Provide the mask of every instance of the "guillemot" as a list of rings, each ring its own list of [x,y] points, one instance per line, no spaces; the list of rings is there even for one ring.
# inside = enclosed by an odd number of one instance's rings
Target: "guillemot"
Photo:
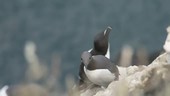
[[[111,27],[107,27],[105,30],[97,34],[94,39],[93,48],[88,51],[89,52],[93,55],[103,55],[107,57],[108,58],[110,58],[110,45],[108,41],[109,37],[109,33],[110,33],[112,29]],[[90,83],[90,82],[86,75],[84,71],[84,66],[83,62],[81,62],[79,70],[79,86],[80,86],[84,84],[85,84],[86,87],[86,84],[84,83]]]
[[[119,76],[119,71],[116,65],[111,62],[108,58],[102,55],[98,55],[92,56],[93,55],[89,52],[86,51],[82,53],[81,58],[82,61],[84,65],[84,71],[89,80],[95,84],[100,86],[107,87],[112,81],[117,80],[118,80]]]

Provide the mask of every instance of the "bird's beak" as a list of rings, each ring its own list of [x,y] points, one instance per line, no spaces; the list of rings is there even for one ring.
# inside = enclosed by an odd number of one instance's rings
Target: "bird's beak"
[[[111,31],[113,29],[109,26],[105,29],[104,34],[104,35],[108,35]]]

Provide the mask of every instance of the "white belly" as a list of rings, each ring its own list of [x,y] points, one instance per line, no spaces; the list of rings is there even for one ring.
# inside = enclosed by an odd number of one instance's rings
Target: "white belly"
[[[84,69],[85,73],[89,80],[95,84],[102,86],[107,87],[109,83],[110,84],[114,79],[115,81],[115,75],[111,73],[108,69],[103,69],[91,70],[93,71],[86,69],[84,66]]]

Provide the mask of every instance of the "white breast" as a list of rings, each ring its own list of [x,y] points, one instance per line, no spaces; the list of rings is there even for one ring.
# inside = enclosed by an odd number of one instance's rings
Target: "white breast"
[[[105,56],[106,57],[109,59],[110,59],[110,43],[108,43],[108,47],[107,52]]]
[[[115,81],[115,77],[116,78],[114,74],[113,74],[107,69],[102,69],[92,70],[92,71],[85,68],[87,67],[84,67],[84,69],[85,73],[89,80],[95,84],[102,86],[107,87],[109,83],[110,84],[114,79]]]

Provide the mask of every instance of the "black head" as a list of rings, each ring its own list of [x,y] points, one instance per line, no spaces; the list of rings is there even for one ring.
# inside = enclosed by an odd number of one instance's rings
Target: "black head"
[[[91,53],[87,52],[89,51],[84,51],[81,56],[81,60],[83,61],[81,61],[84,65],[85,66],[87,67],[91,60],[92,60],[92,56]]]
[[[98,52],[100,52],[101,55],[105,55],[107,51],[108,47],[108,42],[109,34],[112,28],[111,27],[107,27],[107,29],[106,29],[102,32],[96,35],[94,41],[94,50]]]

